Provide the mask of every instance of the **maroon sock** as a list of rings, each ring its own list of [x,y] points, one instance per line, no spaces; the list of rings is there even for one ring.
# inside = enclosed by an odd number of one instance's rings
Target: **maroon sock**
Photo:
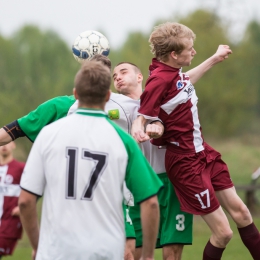
[[[254,224],[254,223],[242,228],[238,228],[239,233],[242,240],[245,246],[247,247],[253,258],[253,259],[258,260],[260,259],[260,235],[258,230]]]
[[[210,242],[209,240],[204,249],[203,256],[203,260],[220,260],[222,256],[223,252],[226,249],[224,248],[220,248],[213,246]]]

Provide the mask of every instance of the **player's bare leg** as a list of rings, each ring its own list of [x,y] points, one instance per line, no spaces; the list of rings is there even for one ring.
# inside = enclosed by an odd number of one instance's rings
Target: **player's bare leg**
[[[134,260],[135,258],[134,259],[135,253],[135,239],[126,239],[125,249],[124,254],[124,260]]]
[[[228,189],[216,192],[216,195],[222,207],[227,210],[230,215],[237,225],[239,227],[244,227],[252,223],[252,217],[247,207],[241,199],[237,194],[234,187]]]
[[[212,233],[210,239],[206,245],[204,249],[203,256],[203,260],[214,259],[218,260],[221,259],[224,250],[226,246],[232,237],[233,233],[230,227],[227,217],[224,212],[221,206],[218,209],[213,212],[206,215],[203,215],[202,217],[209,227]]]
[[[220,248],[225,248],[228,243],[232,237],[233,233],[231,229],[226,215],[221,207],[218,208],[218,209],[213,212],[206,215],[201,216],[205,221],[209,227],[212,233],[210,240],[213,246]]]
[[[244,244],[252,255],[253,259],[260,259],[260,235],[258,230],[254,224],[251,214],[247,207],[241,199],[237,194],[234,187],[221,191],[216,192],[216,195],[223,208],[225,208],[235,222],[237,226],[240,236]]]
[[[183,249],[184,246],[180,244],[173,244],[171,245],[167,245],[163,246],[162,250],[163,256],[163,260],[181,260],[182,253]]]

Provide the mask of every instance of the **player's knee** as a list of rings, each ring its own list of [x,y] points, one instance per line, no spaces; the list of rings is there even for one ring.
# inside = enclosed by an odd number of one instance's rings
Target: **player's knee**
[[[246,205],[243,203],[241,203],[238,208],[238,210],[234,213],[232,217],[238,226],[241,227],[248,225],[251,223],[252,223],[252,217],[250,212]]]
[[[241,218],[245,221],[253,222],[252,221],[252,217],[250,212],[248,208],[245,204],[242,204],[240,208],[241,216]]]
[[[225,244],[229,244],[227,243],[232,239],[233,235],[233,231],[231,229],[229,230],[225,233],[223,239],[224,237],[224,240]]]
[[[226,229],[221,231],[216,238],[216,241],[215,241],[218,247],[226,247],[226,246],[232,238],[233,234],[233,231],[229,228]]]

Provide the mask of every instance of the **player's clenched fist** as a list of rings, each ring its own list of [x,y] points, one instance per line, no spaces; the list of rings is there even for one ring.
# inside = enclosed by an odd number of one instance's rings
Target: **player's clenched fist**
[[[229,55],[232,54],[232,51],[228,45],[219,45],[217,50],[215,54],[215,56],[217,56],[220,60],[221,61],[228,58]]]
[[[158,121],[151,124],[148,124],[146,127],[146,133],[150,138],[154,138],[155,139],[161,137],[164,131],[164,127],[162,123]]]

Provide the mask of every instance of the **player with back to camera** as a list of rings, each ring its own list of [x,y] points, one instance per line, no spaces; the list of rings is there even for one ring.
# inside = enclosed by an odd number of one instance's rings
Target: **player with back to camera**
[[[150,76],[147,81],[145,89],[141,97],[141,103],[139,111],[140,115],[133,125],[132,134],[139,143],[150,138],[144,131],[144,125],[147,119],[152,120],[161,120],[166,128],[162,137],[153,141],[156,145],[166,145],[166,170],[169,177],[174,186],[181,205],[181,210],[194,214],[201,215],[211,230],[211,237],[204,249],[203,260],[220,259],[226,246],[232,237],[232,231],[222,207],[229,213],[236,224],[242,240],[254,259],[260,259],[260,236],[247,207],[239,197],[231,180],[227,166],[221,159],[221,155],[206,143],[203,138],[199,121],[197,106],[198,99],[193,86],[210,68],[227,58],[232,52],[228,45],[220,45],[215,54],[196,67],[185,73],[181,72],[182,67],[189,66],[196,53],[193,45],[195,36],[192,30],[181,24],[167,22],[156,27],[150,36],[152,52],[155,56],[150,67]]]
[[[164,188],[158,193],[158,197],[160,208],[160,224],[158,238],[156,248],[162,248],[163,258],[165,260],[180,260],[182,255],[183,245],[192,243],[192,231],[193,215],[180,211],[180,205],[173,188],[165,172],[164,158],[165,156],[165,149],[159,149],[148,141],[147,142],[143,150],[146,157],[154,170],[157,172],[158,176],[164,184]],[[140,104],[140,97],[142,93],[142,85],[143,77],[139,68],[134,64],[126,62],[122,62],[114,67],[113,74],[114,86],[118,93],[125,95],[126,97],[122,96],[121,102],[118,103],[124,108],[125,114],[133,114],[133,119],[136,118],[138,109]],[[140,219],[140,209],[139,205],[129,207],[130,215],[135,229],[136,241],[136,246],[135,259],[139,259],[142,251],[142,231]],[[148,128],[153,128],[155,125],[149,125]]]
[[[156,194],[162,188],[162,184],[143,155],[137,144],[128,134],[109,119],[104,111],[104,107],[110,96],[110,85],[111,81],[110,70],[100,62],[94,61],[85,61],[76,75],[74,93],[75,97],[80,102],[76,112],[43,128],[37,137],[29,155],[22,177],[21,184],[22,189],[19,201],[22,222],[34,250],[37,260],[46,259],[109,259],[123,259],[125,240],[122,205],[124,180],[134,196],[136,202],[140,204],[142,212],[142,227],[144,231],[144,245],[141,259],[153,259],[154,249],[158,230],[159,208]],[[40,236],[38,225],[36,206],[37,197],[44,195],[41,221]],[[142,189],[145,184],[147,189]]]
[[[78,103],[73,95],[69,96],[62,96],[56,97],[45,102],[38,106],[37,108],[26,115],[6,125],[0,129],[0,146],[20,137],[26,136],[30,141],[34,142],[37,136],[43,127],[57,120],[73,113],[78,108]],[[130,133],[132,121],[135,119],[134,115],[136,115],[138,107],[135,103],[129,102],[128,98],[122,95],[111,93],[111,96],[109,100],[106,104],[105,109],[111,119],[118,119],[114,121],[129,133]],[[126,236],[126,245],[125,260],[134,260],[135,238],[135,234],[131,220],[128,215],[128,210],[125,204],[124,205]],[[93,60],[100,61],[110,69],[111,69],[111,62],[108,57],[97,54],[90,59]],[[129,197],[129,193],[124,185],[125,198],[126,196],[125,203],[128,205],[132,205],[132,201]],[[131,111],[135,111],[135,113]]]
[[[17,243],[20,238],[21,240],[22,232],[22,225],[19,217],[18,198],[21,190],[20,187],[20,181],[25,164],[14,159],[13,151],[16,146],[14,142],[9,143],[0,147],[0,224],[0,260],[4,256],[8,256],[12,254]]]

